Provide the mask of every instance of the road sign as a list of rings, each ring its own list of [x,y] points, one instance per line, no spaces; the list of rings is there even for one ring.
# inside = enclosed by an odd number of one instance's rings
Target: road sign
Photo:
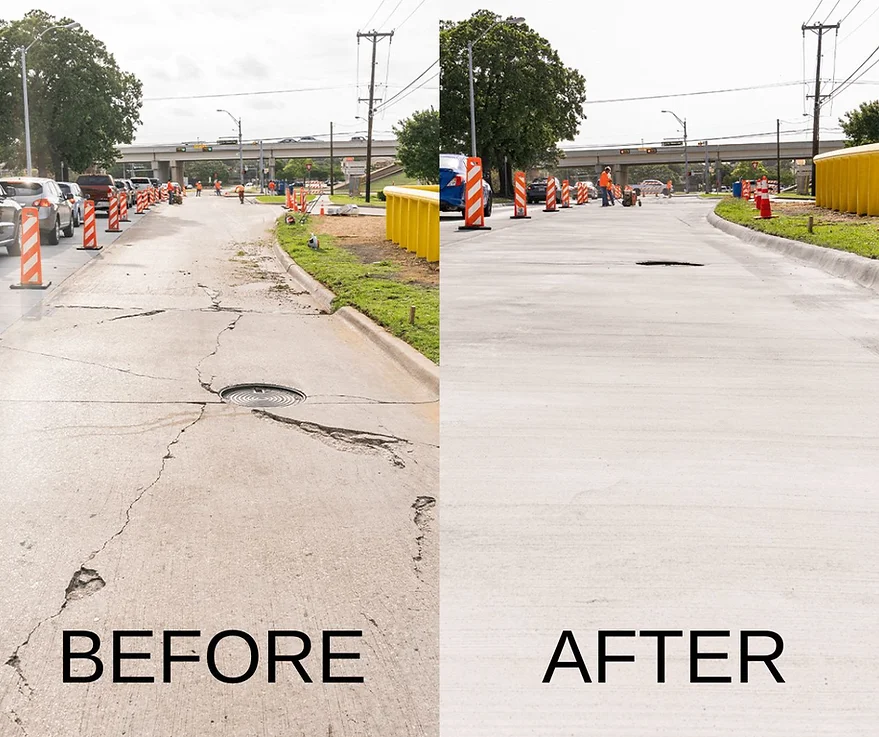
[[[758,161],[752,161],[751,164],[753,170],[757,170],[759,168],[760,162]]]
[[[661,146],[683,146],[683,140],[665,140],[661,142]]]
[[[186,146],[177,146],[176,148],[176,152],[186,152],[187,148]]]
[[[365,164],[354,164],[346,167],[346,171],[349,176],[364,176],[366,172]]]
[[[625,155],[630,154],[631,150],[627,148],[623,149],[620,149],[619,152],[621,155]]]
[[[311,170],[312,166],[312,164],[310,163],[306,163],[306,168],[309,172]]]

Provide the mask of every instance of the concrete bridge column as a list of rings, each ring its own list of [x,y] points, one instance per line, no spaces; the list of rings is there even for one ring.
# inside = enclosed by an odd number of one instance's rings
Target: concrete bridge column
[[[617,181],[615,176],[615,181],[621,186],[619,187],[625,188],[629,183],[628,178],[628,174],[629,164],[623,164],[619,166],[619,180]]]
[[[270,154],[268,160],[268,170],[269,168],[268,176],[269,180],[274,180],[276,177],[276,162],[274,154]]]
[[[169,175],[172,180],[178,182],[181,186],[185,186],[184,177],[184,162],[180,161],[172,161],[169,165]]]

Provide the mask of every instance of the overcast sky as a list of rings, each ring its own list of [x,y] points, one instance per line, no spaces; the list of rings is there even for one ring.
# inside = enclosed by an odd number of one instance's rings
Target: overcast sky
[[[708,3],[703,0],[631,0],[601,3],[558,2],[551,5],[527,0],[499,0],[475,4],[469,0],[441,0],[439,14],[443,20],[465,20],[477,7],[485,7],[505,17],[521,16],[557,50],[565,63],[581,70],[587,81],[586,119],[581,126],[577,142],[613,145],[681,137],[675,118],[660,111],[667,108],[686,119],[691,140],[775,131],[777,118],[783,119],[782,131],[809,130],[795,135],[807,139],[811,137],[811,118],[803,117],[805,92],[802,85],[723,94],[601,104],[601,100],[803,81],[803,35],[801,28],[817,5],[819,0],[761,0],[757,2]],[[837,22],[853,11],[842,23],[836,57],[836,78],[841,82],[867,58],[879,42],[879,4],[879,0],[824,0],[813,21]],[[845,91],[822,111],[821,128],[838,128],[838,118],[861,102],[879,98],[879,85],[858,84]],[[813,94],[817,36],[806,33],[806,79],[810,80],[809,94]],[[829,81],[823,92],[830,92],[834,60],[833,32],[825,36],[823,77]],[[822,132],[822,138],[842,138],[839,130]],[[879,80],[879,65],[863,79]]]
[[[56,16],[70,16],[106,44],[122,68],[136,74],[144,83],[143,123],[136,135],[135,143],[168,143],[203,140],[238,134],[233,120],[215,110],[223,107],[242,119],[243,135],[246,140],[327,134],[331,120],[341,137],[364,133],[366,104],[358,104],[356,98],[368,96],[370,42],[362,38],[359,47],[359,96],[357,30],[396,31],[390,46],[387,39],[379,42],[375,75],[384,97],[386,81],[392,96],[438,58],[438,0],[386,0],[315,2],[243,2],[227,0],[204,2],[71,2],[67,0],[1,0],[0,17],[13,21],[36,6]],[[438,78],[376,115],[375,128],[392,138],[391,126],[416,110],[438,105]],[[311,91],[205,99],[184,99],[191,96],[304,88]]]

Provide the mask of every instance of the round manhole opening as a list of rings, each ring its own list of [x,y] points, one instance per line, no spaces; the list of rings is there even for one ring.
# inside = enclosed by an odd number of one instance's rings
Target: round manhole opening
[[[296,389],[277,385],[253,383],[254,384],[242,384],[230,386],[220,390],[219,395],[223,401],[241,406],[252,408],[274,408],[298,404],[306,399],[306,394]]]
[[[704,264],[691,262],[667,260],[648,260],[646,261],[641,261],[637,262],[637,265],[646,266],[680,266],[699,267],[704,266]]]

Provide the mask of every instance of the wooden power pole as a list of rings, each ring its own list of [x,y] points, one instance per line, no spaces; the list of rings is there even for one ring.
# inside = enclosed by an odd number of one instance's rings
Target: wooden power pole
[[[368,102],[368,118],[366,167],[365,202],[370,203],[372,148],[372,140],[374,109],[376,100],[374,93],[375,80],[376,52],[377,43],[383,38],[392,38],[395,32],[377,32],[373,30],[369,32],[357,32],[358,43],[361,38],[368,38],[372,43],[369,95],[368,99],[358,99],[358,102]]]
[[[826,25],[821,23],[810,25],[802,25],[803,35],[807,31],[816,32],[818,37],[817,50],[817,58],[814,101],[813,122],[812,158],[811,169],[811,195],[815,196],[816,186],[816,170],[815,157],[819,155],[819,128],[820,108],[823,99],[821,93],[821,79],[822,41],[824,32],[830,30],[838,30],[841,24]]]

